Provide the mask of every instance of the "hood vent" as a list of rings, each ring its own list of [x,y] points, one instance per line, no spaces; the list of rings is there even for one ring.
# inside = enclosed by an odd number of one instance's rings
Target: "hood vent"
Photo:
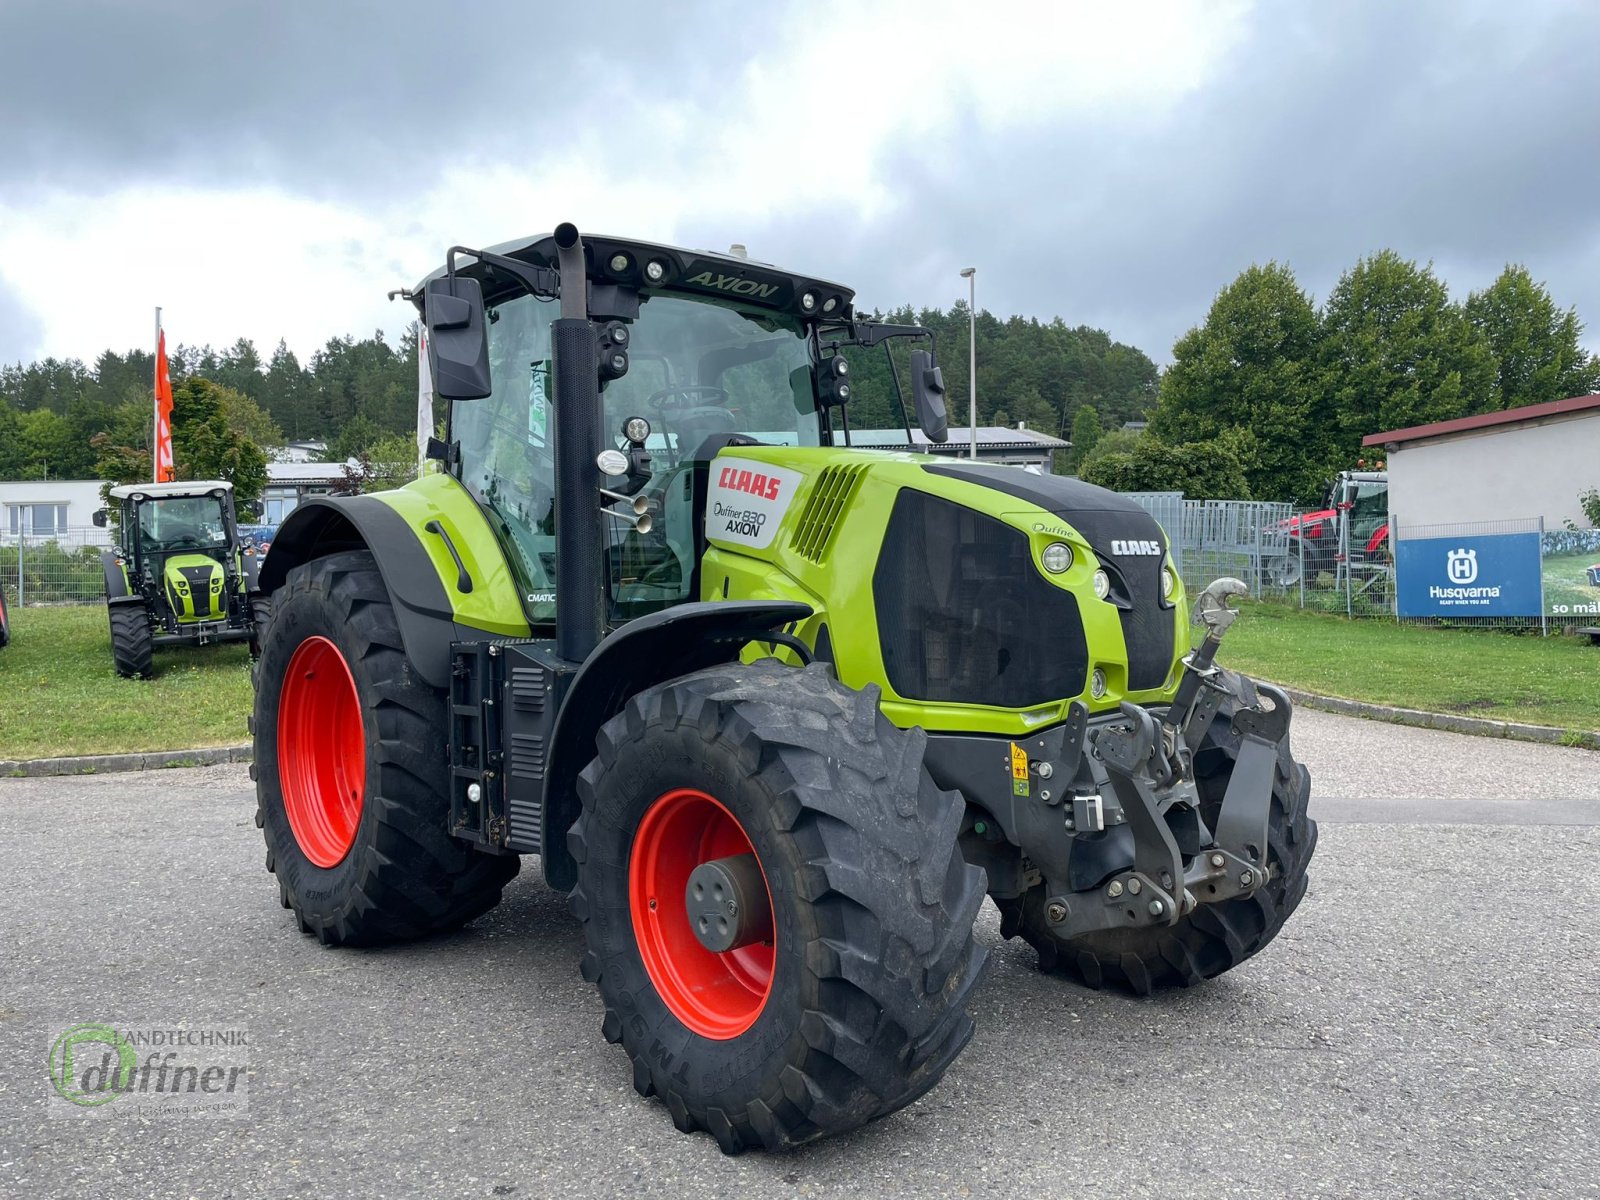
[[[865,466],[830,466],[822,471],[812,489],[791,541],[791,550],[819,565],[825,560],[835,527],[849,505]]]

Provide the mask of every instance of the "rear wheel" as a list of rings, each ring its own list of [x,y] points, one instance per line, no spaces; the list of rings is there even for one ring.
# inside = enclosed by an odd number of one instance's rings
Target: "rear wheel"
[[[1094,989],[1106,988],[1144,995],[1164,988],[1193,986],[1238,966],[1269,944],[1304,898],[1308,882],[1307,868],[1317,842],[1317,825],[1307,815],[1311,777],[1304,766],[1295,761],[1287,772],[1275,771],[1268,834],[1268,883],[1250,895],[1198,907],[1175,925],[1103,931],[1068,940],[1057,937],[1046,917],[1044,885],[1036,885],[1018,899],[997,901],[1002,917],[1002,932],[1007,938],[1021,936],[1038,951],[1040,969],[1070,977]],[[1230,728],[1231,710],[1224,706],[1196,757],[1195,768],[1204,818],[1213,829],[1240,744]]]
[[[153,676],[153,637],[147,612],[143,604],[120,604],[109,607],[110,634],[113,660],[117,674],[122,677],[147,679]]]
[[[708,1130],[728,1154],[756,1145],[779,1149],[858,1126],[908,1104],[935,1084],[972,1035],[966,1004],[985,957],[972,934],[985,876],[962,860],[956,842],[964,805],[957,793],[938,790],[922,768],[925,734],[897,729],[878,712],[877,692],[845,689],[825,666],[796,669],[769,662],[708,669],[642,692],[599,732],[598,757],[579,778],[582,814],[568,837],[580,874],[570,901],[586,932],[582,974],[597,985],[605,1004],[603,1035],[630,1054],[636,1090],[663,1099],[680,1131]]]
[[[489,856],[473,850],[449,836],[446,747],[447,697],[422,683],[407,663],[388,593],[371,555],[365,551],[336,554],[293,569],[275,597],[274,614],[257,664],[252,775],[257,779],[257,823],[266,837],[268,870],[277,874],[282,903],[295,912],[302,929],[328,944],[374,944],[413,938],[457,927],[493,907],[519,866],[516,856]]]

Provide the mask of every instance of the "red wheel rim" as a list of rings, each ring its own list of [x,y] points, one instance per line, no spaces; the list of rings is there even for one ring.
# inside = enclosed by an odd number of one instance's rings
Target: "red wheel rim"
[[[629,897],[633,930],[647,974],[667,1007],[690,1031],[709,1039],[726,1040],[740,1036],[755,1023],[772,991],[776,941],[751,944],[718,954],[703,946],[693,932],[685,900],[689,876],[700,864],[720,858],[756,853],[742,826],[724,806],[706,793],[692,789],[675,789],[660,796],[645,813],[634,836],[629,866]],[[771,911],[770,887],[763,898]]]
[[[315,635],[301,643],[292,654],[281,690],[277,733],[279,777],[288,821],[296,841],[306,858],[318,867],[330,868],[342,861],[352,845],[363,809],[366,770],[364,729],[356,686],[344,657],[329,639]]]

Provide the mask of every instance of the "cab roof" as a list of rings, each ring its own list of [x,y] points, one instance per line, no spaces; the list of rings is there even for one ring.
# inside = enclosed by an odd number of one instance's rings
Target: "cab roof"
[[[225,480],[198,481],[120,485],[111,489],[108,496],[120,500],[134,497],[147,498],[201,497],[214,494],[218,491],[231,492],[233,485]]]
[[[664,292],[696,295],[708,299],[720,299],[786,312],[804,319],[842,320],[851,315],[854,291],[834,282],[796,273],[753,259],[605,235],[584,235],[587,275],[592,285],[618,285],[651,293]],[[553,270],[559,267],[554,234],[543,234],[482,248],[488,252]],[[461,271],[485,280],[486,299],[493,300],[497,290],[510,292],[521,288],[502,276],[504,287],[495,289],[493,269],[468,258]],[[445,275],[444,266],[429,274],[415,290],[419,309],[427,282]],[[652,262],[662,267],[662,278],[653,281],[645,272]],[[809,309],[802,302],[808,293],[814,300]]]

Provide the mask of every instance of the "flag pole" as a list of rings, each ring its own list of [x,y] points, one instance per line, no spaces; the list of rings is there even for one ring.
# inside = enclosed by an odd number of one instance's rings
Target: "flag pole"
[[[152,483],[160,482],[159,474],[158,447],[160,432],[159,391],[161,321],[162,308],[158,305],[155,309],[155,352],[153,356],[152,383],[152,435],[151,448],[152,470]]]

